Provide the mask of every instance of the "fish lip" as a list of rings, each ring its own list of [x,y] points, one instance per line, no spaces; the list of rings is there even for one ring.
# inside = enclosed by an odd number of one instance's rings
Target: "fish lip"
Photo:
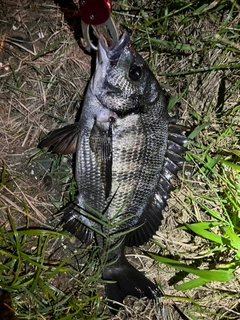
[[[130,41],[130,39],[128,33],[125,31],[122,36],[114,46],[112,46],[108,47],[107,42],[105,38],[102,34],[100,34],[99,39],[98,45],[99,55],[99,62],[103,62],[107,60],[109,60],[113,61],[118,59],[126,46]]]
[[[114,62],[117,63],[124,49],[130,42],[130,38],[127,32],[125,31],[121,37],[115,45],[109,47],[105,38],[102,34],[99,35],[98,48],[98,52],[96,60],[96,70],[94,74],[90,83],[90,87],[93,93],[97,88],[98,86],[101,81],[101,79],[105,77],[105,71],[106,73],[110,62]]]

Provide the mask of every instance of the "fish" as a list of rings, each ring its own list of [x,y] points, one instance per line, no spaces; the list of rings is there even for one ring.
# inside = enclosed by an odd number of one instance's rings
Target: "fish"
[[[147,242],[157,231],[163,218],[163,213],[171,192],[174,188],[172,183],[184,162],[185,144],[187,140],[184,134],[185,127],[178,124],[176,119],[169,116],[165,94],[156,78],[143,58],[134,48],[126,31],[114,46],[108,46],[105,36],[99,35],[96,68],[87,89],[79,121],[50,132],[40,143],[41,148],[47,148],[53,152],[64,154],[75,154],[76,160],[75,173],[78,189],[76,199],[61,210],[63,214],[64,228],[70,232],[88,246],[95,241],[100,249],[99,259],[103,265],[102,278],[105,284],[105,291],[109,307],[113,313],[118,311],[126,296],[131,295],[138,298],[145,297],[155,299],[163,295],[161,289],[130,264],[125,255],[125,247],[139,246]]]

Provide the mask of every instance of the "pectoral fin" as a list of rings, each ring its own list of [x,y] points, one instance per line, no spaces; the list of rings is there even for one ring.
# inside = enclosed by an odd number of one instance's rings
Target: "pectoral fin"
[[[112,124],[110,121],[108,129],[104,129],[99,126],[95,124],[92,130],[90,137],[90,142],[91,148],[95,155],[98,163],[101,174],[101,177],[103,182],[105,193],[106,200],[110,195],[112,183]]]
[[[105,198],[107,199],[110,193],[112,184],[112,129],[111,125],[110,125],[108,130],[105,144],[103,152],[103,160],[105,163],[106,172],[105,191]]]
[[[76,152],[77,147],[77,143],[80,132],[79,125],[78,123],[73,123],[75,124],[68,125],[64,127],[57,129],[51,132],[40,142],[39,147],[42,148],[46,147],[50,149],[52,151],[57,153],[66,154],[72,154]]]

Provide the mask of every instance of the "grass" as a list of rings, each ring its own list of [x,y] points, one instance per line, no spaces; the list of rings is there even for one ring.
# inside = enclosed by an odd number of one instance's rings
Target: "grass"
[[[165,216],[171,215],[174,222],[170,225],[164,224],[148,249],[144,247],[145,255],[135,262],[145,271],[153,273],[154,280],[160,274],[160,282],[166,294],[185,314],[188,319],[238,319],[240,312],[238,299],[240,251],[239,229],[240,213],[240,153],[239,142],[240,98],[239,55],[240,51],[239,30],[240,8],[236,1],[216,1],[209,4],[202,1],[166,1],[161,3],[152,1],[121,1],[114,3],[114,18],[122,24],[118,28],[126,28],[131,32],[134,45],[148,61],[161,84],[170,97],[169,109],[172,114],[178,112],[184,124],[189,128],[187,134],[192,140],[188,147],[186,168],[178,189],[173,193],[174,201],[173,210],[166,212]],[[61,15],[52,4],[40,6],[43,32],[47,12],[54,22],[55,15],[59,20],[57,25],[51,25],[51,34],[41,47],[35,48],[30,56],[15,56],[5,74],[1,74],[1,87],[7,102],[2,108],[0,132],[4,142],[0,142],[2,163],[0,185],[0,208],[3,218],[0,230],[0,285],[11,293],[17,319],[109,319],[110,315],[101,300],[102,286],[99,280],[102,266],[97,264],[97,248],[84,248],[79,242],[62,230],[59,217],[51,214],[75,196],[76,186],[72,176],[72,160],[68,157],[35,155],[39,134],[56,127],[63,122],[70,121],[75,117],[90,73],[90,61],[84,53],[79,57],[81,49],[77,46],[67,24],[61,19]],[[147,319],[151,310],[151,319],[157,319],[158,309],[151,305],[141,317],[138,307],[130,305],[125,313],[121,312],[114,319]],[[48,192],[44,191],[41,182],[49,174],[54,182]],[[28,173],[32,170],[37,171],[39,165],[41,169],[37,180]],[[11,156],[10,150],[15,147],[19,149]],[[29,164],[25,170],[22,165],[24,161]],[[156,263],[148,265],[151,257]]]
[[[97,273],[90,277],[84,276],[89,267],[93,273],[96,258],[93,251],[90,255],[89,249],[81,249],[68,253],[64,259],[61,259],[61,253],[66,245],[64,239],[70,237],[60,230],[59,232],[52,227],[44,228],[33,228],[29,227],[30,219],[22,225],[16,226],[13,217],[17,212],[8,206],[8,215],[6,221],[0,229],[1,267],[1,272],[0,277],[1,287],[11,293],[14,300],[14,306],[17,311],[17,319],[59,319],[73,319],[76,314],[82,319],[88,317],[104,319],[104,316],[99,316],[100,312],[96,307],[100,302],[100,298],[96,291],[96,284],[98,281]],[[87,258],[83,256],[88,256],[88,264],[86,268],[81,267],[80,272],[74,267],[73,260],[77,256],[79,260]],[[62,277],[68,283],[73,283],[69,289],[54,286],[54,280]],[[3,170],[2,179],[2,190],[7,188],[9,181],[4,180],[7,171]],[[24,202],[23,209],[19,213],[24,214],[31,209]],[[81,286],[80,300],[76,293],[76,285]],[[8,222],[10,231],[6,232],[5,226]],[[58,248],[56,251],[56,243],[58,243]],[[66,244],[70,247],[70,243]]]

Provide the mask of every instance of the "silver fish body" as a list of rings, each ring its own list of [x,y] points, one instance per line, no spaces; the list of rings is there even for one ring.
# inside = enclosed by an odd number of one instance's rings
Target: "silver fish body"
[[[76,162],[75,175],[78,186],[78,195],[76,201],[63,209],[65,228],[76,235],[80,240],[88,244],[92,242],[93,236],[105,254],[103,274],[103,279],[114,281],[105,285],[107,297],[111,300],[121,303],[126,295],[145,296],[152,298],[156,295],[160,296],[161,292],[153,283],[129,264],[124,254],[124,247],[143,244],[157,231],[162,219],[162,212],[173,188],[171,181],[176,175],[183,161],[181,155],[185,150],[183,146],[186,139],[182,134],[183,128],[179,126],[169,117],[164,94],[157,80],[143,59],[135,50],[130,42],[128,34],[124,33],[118,43],[112,48],[108,47],[104,38],[100,36],[99,45],[99,53],[95,71],[88,88],[79,122],[52,132],[42,142],[41,147],[51,147],[53,151],[63,153],[71,153],[76,152]],[[117,309],[117,303],[112,303],[111,306]]]

